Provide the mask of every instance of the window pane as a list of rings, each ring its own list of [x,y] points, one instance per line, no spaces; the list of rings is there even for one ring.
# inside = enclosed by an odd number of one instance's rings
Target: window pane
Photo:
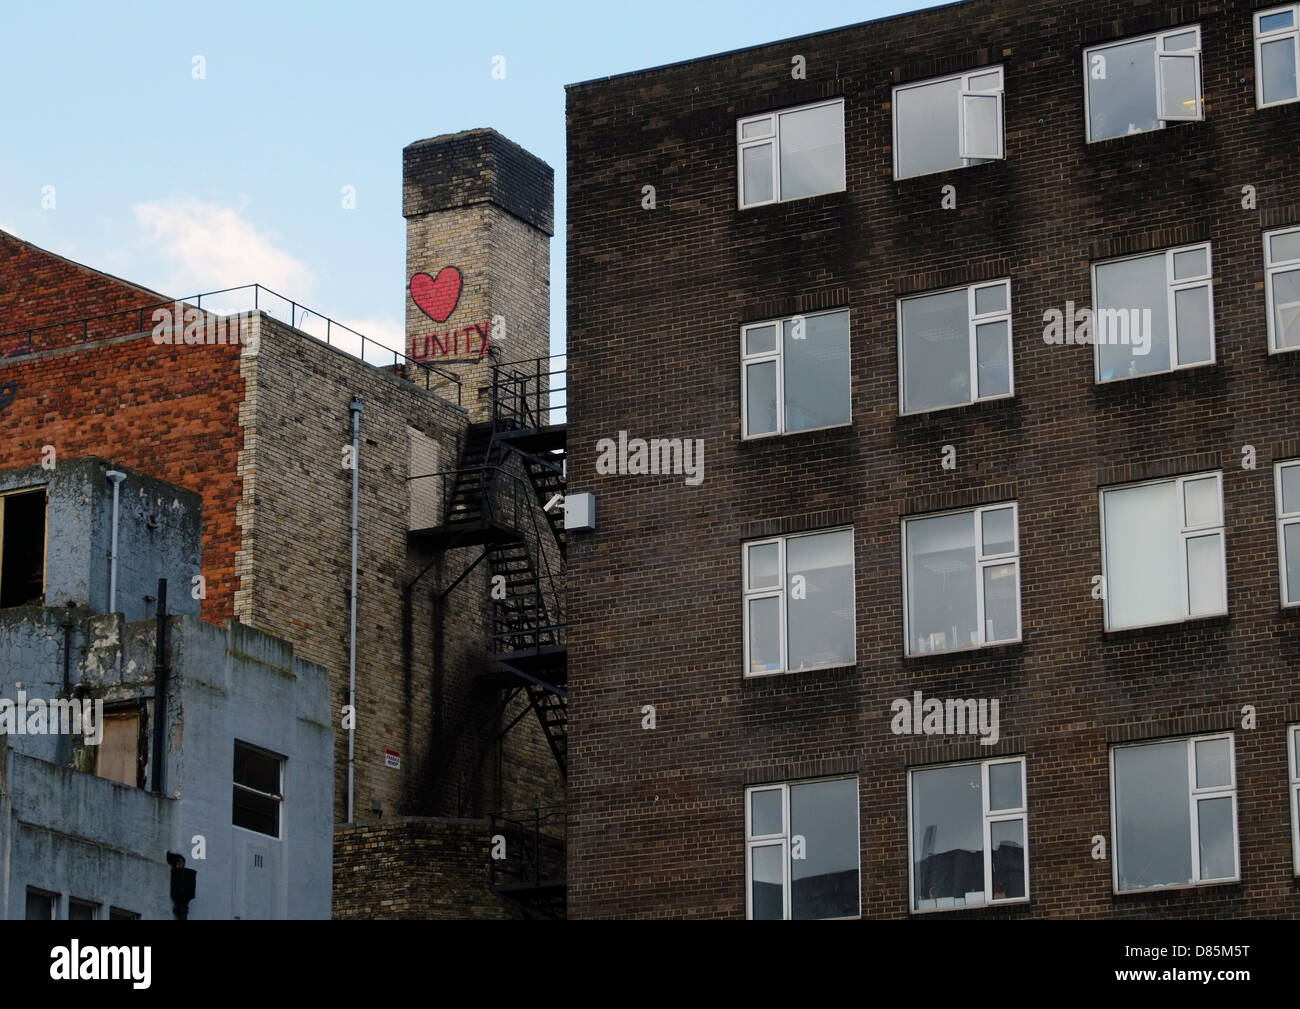
[[[255,831],[274,837],[279,837],[278,826],[279,801],[236,786],[233,788],[232,823],[236,826]]]
[[[1282,509],[1284,513],[1291,513],[1300,512],[1300,465],[1281,467],[1280,472],[1282,491]]]
[[[784,833],[782,806],[782,794],[780,789],[765,789],[751,792],[751,835],[756,837]]]
[[[1189,613],[1194,616],[1223,612],[1225,582],[1220,533],[1211,535],[1187,538],[1187,558]]]
[[[1024,820],[1009,820],[990,823],[990,844],[992,851],[992,864],[993,900],[999,900],[1022,898],[1026,896],[1024,864]]]
[[[839,102],[811,109],[782,114],[780,118],[781,199],[788,200],[844,189],[844,148],[843,105]]]
[[[749,571],[749,589],[775,588],[779,586],[779,543],[771,542],[746,548]]]
[[[964,289],[902,301],[904,412],[911,412],[971,402],[970,377],[969,312],[967,291]]]
[[[780,920],[784,917],[782,857],[782,848],[778,844],[751,848],[752,898],[752,920]]]
[[[1172,119],[1192,119],[1197,117],[1199,111],[1197,95],[1198,85],[1198,61],[1192,56],[1162,56],[1159,60],[1161,97],[1161,107],[1166,117]]]
[[[1003,762],[989,765],[989,787],[990,791],[989,810],[994,811],[1019,808],[1023,807],[1022,790],[1022,766],[1020,762]]]
[[[1195,741],[1196,777],[1196,784],[1198,788],[1229,786],[1231,782],[1231,740],[1227,738],[1208,739]]]
[[[1175,311],[1178,355],[1179,365],[1211,361],[1213,354],[1209,287],[1198,287],[1175,292]]]
[[[1283,532],[1286,555],[1285,560],[1287,584],[1287,602],[1295,602],[1300,601],[1300,523],[1293,523],[1285,526]]]
[[[793,320],[785,321],[783,343],[786,432],[846,424],[850,418],[849,312],[830,313],[803,318],[802,338],[795,338],[798,331]]]
[[[1168,370],[1170,366],[1168,305],[1164,254],[1099,265],[1096,269],[1096,316],[1093,321],[1093,336],[1098,344],[1099,376],[1101,381],[1130,377]]]
[[[28,891],[26,895],[26,903],[25,916],[26,920],[53,920],[53,901],[49,895]]]
[[[839,530],[831,533],[794,537],[787,541],[787,577],[791,584],[787,605],[788,619],[788,656],[790,669],[853,664],[855,648],[855,629],[853,571],[853,538],[851,530]],[[803,578],[802,590],[796,596],[796,578]]]
[[[1297,81],[1296,48],[1293,38],[1288,37],[1266,42],[1261,45],[1261,74],[1262,96],[1265,104],[1297,98]]]
[[[1274,311],[1274,336],[1275,346],[1279,349],[1286,349],[1300,346],[1300,269],[1274,274],[1271,280]]]
[[[1165,743],[1115,749],[1115,801],[1117,877],[1120,891],[1152,886],[1194,883],[1191,866],[1190,815],[1187,786],[1188,776],[1186,742],[1178,740]]]
[[[94,905],[89,904],[77,901],[70,901],[68,916],[69,920],[78,921],[84,921],[95,920],[95,909]]]
[[[791,917],[796,920],[843,917],[859,914],[859,857],[857,787],[855,779],[798,784],[790,786],[791,826]],[[796,858],[795,837],[803,837],[802,858]]]
[[[1293,26],[1294,22],[1294,16],[1292,11],[1287,10],[1260,16],[1259,31],[1264,33]]]
[[[901,89],[895,92],[896,113],[898,178],[906,178],[960,167],[964,164],[959,152],[959,97],[961,89],[960,78],[946,81]]]
[[[1233,835],[1233,813],[1231,796],[1198,800],[1200,875],[1201,880],[1229,878],[1236,875]]]
[[[1300,260],[1300,230],[1269,236],[1271,262],[1275,265],[1294,260]]]
[[[1018,584],[1016,564],[1007,564],[985,567],[983,573],[985,617],[985,642],[1013,640],[1019,636],[1018,613]]]
[[[970,76],[968,90],[974,91],[1001,90],[1002,86],[1002,75],[999,70]]]
[[[1173,268],[1175,280],[1180,280],[1203,276],[1208,273],[1207,251],[1204,247],[1183,252],[1178,252],[1173,255]]]
[[[745,354],[750,355],[775,351],[776,347],[776,324],[752,327],[746,331],[746,341]]]
[[[1218,477],[1211,477],[1201,479],[1184,481],[1183,490],[1185,500],[1185,520],[1187,527],[1221,524]]]
[[[749,147],[742,149],[743,201],[746,205],[769,201],[774,198],[773,185],[773,145],[769,143]]]
[[[1174,35],[1167,35],[1164,39],[1162,49],[1169,51],[1177,51],[1193,49],[1198,47],[1197,34],[1194,30]]]
[[[908,521],[906,529],[907,551],[908,611],[910,633],[909,652],[924,653],[978,644],[975,564],[974,513],[967,512]]]
[[[1008,310],[1007,295],[1008,288],[1004,283],[975,289],[975,296],[976,314],[981,315]]]
[[[918,909],[952,906],[959,897],[964,905],[967,894],[977,894],[984,901],[983,819],[980,764],[976,763],[917,771],[912,776],[914,890]]]
[[[777,671],[781,670],[780,649],[780,601],[777,596],[749,600],[750,672],[756,673]]]
[[[280,789],[280,762],[278,758],[235,742],[234,749],[234,771],[233,775],[235,783],[267,793],[278,794]]]
[[[746,366],[746,422],[748,435],[775,433],[778,429],[778,412],[776,388],[777,376],[777,364],[775,360]]]
[[[1009,394],[1011,390],[1009,345],[1009,321],[995,322],[976,326],[978,381],[978,396],[985,397]]]
[[[968,157],[994,158],[1001,150],[1000,98],[996,93],[984,95],[966,95],[962,97],[964,143],[961,153]]]
[[[1105,564],[1109,622],[1110,629],[1174,622],[1182,618],[1182,591],[1180,582],[1181,516],[1174,483],[1163,483],[1105,491]]]
[[[752,139],[769,135],[773,133],[774,127],[772,116],[742,124],[741,140]]]
[[[1014,511],[1011,507],[992,510],[985,510],[981,516],[982,552],[986,555],[1014,552],[1015,544]]]
[[[1156,91],[1154,55],[1157,41],[1153,38],[1092,51],[1088,55],[1086,67],[1090,124],[1090,139],[1095,141],[1160,128],[1156,115]]]

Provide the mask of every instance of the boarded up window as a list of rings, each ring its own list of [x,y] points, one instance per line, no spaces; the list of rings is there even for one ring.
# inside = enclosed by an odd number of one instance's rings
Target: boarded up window
[[[133,787],[139,786],[139,763],[140,745],[139,736],[140,716],[138,711],[105,713],[103,720],[103,738],[99,745],[96,760],[96,772],[97,776]]]
[[[408,488],[409,498],[409,530],[433,528],[442,524],[442,477],[434,475],[438,472],[438,445],[431,437],[409,426],[407,430],[409,450]]]

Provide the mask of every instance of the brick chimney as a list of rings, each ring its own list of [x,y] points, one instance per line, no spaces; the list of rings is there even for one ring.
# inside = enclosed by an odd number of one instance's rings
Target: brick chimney
[[[550,166],[492,129],[478,129],[416,141],[403,150],[403,214],[407,222],[406,353],[458,375],[462,382],[462,402],[475,421],[489,419],[491,406],[491,364],[546,357],[549,353],[549,241],[553,233],[554,173]],[[495,319],[498,335],[504,322],[504,340],[492,333]]]

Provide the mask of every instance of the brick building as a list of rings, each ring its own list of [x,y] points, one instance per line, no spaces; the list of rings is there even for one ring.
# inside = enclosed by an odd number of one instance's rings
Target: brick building
[[[1285,917],[1300,911],[1297,883],[1300,543],[1295,537],[1300,453],[1300,101],[1300,8],[1239,0],[1181,4],[973,1],[568,87],[568,235],[571,488],[597,495],[596,530],[571,543],[568,571],[570,657],[569,908],[572,917]]]
[[[235,620],[290,643],[295,657],[328,670],[334,725],[334,817],[338,827],[335,909],[344,916],[445,914],[453,903],[436,894],[413,895],[401,872],[384,873],[444,827],[460,852],[471,818],[477,825],[480,861],[459,892],[476,892],[484,915],[513,913],[488,891],[490,837],[521,830],[522,815],[493,826],[488,817],[506,811],[557,807],[563,798],[563,688],[556,675],[527,677],[529,662],[563,670],[563,646],[554,642],[561,598],[562,522],[541,506],[562,487],[563,428],[551,421],[547,318],[553,172],[542,161],[488,129],[414,143],[404,154],[404,212],[408,219],[407,348],[385,348],[262,287],[182,303],[0,234],[0,470],[97,455],[197,493],[203,498],[201,618],[211,624]],[[358,850],[354,832],[366,827],[368,841]],[[562,846],[562,832],[551,831],[547,843]]]

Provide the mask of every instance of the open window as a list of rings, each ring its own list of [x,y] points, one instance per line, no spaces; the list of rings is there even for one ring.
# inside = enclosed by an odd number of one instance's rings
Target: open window
[[[46,519],[47,496],[44,488],[0,495],[0,608],[43,604],[45,591]]]

